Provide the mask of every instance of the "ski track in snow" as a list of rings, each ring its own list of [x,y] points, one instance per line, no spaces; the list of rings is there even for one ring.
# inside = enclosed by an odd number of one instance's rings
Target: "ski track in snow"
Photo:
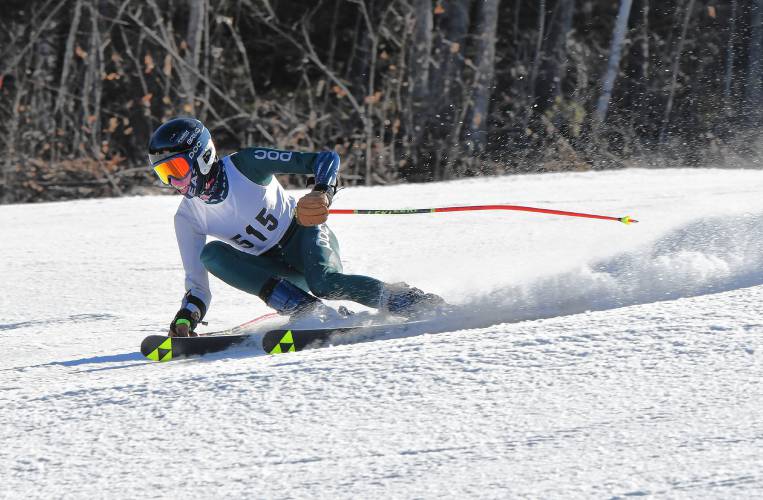
[[[450,316],[400,332],[344,338],[331,348],[267,358],[249,344],[210,356],[161,364],[146,362],[136,350],[142,338],[166,327],[182,294],[182,273],[172,231],[172,216],[178,197],[151,197],[0,207],[2,274],[8,287],[0,301],[0,332],[5,354],[0,370],[0,498],[252,497],[257,498],[464,498],[620,498],[651,495],[663,498],[755,497],[763,494],[761,379],[763,272],[763,172],[736,170],[629,171],[521,176],[343,191],[335,206],[364,208],[417,207],[501,202],[632,216],[643,222],[632,225],[515,213],[333,218],[329,223],[339,237],[347,270],[410,283],[442,294],[457,307]],[[258,301],[213,280],[212,330],[230,327],[267,311]]]

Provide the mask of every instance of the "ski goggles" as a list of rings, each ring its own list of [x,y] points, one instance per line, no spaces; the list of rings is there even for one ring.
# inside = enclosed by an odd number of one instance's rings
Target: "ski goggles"
[[[163,183],[169,185],[170,183],[170,177],[181,179],[185,178],[191,170],[190,162],[183,156],[176,156],[158,164],[153,169]]]

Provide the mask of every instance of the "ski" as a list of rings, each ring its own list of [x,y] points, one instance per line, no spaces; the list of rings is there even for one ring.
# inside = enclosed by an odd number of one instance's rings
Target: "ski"
[[[276,354],[300,351],[308,347],[319,347],[325,344],[332,336],[362,329],[365,327],[345,327],[343,328],[311,329],[282,329],[272,330],[265,333],[262,339],[262,347],[265,352],[269,354]]]
[[[149,335],[141,342],[141,352],[148,360],[164,362],[179,358],[200,355],[222,351],[251,339],[257,338],[257,334],[238,335],[210,335],[195,337],[171,337],[160,335]],[[274,354],[299,351],[314,344],[316,347],[327,341],[333,335],[363,328],[361,327],[345,327],[343,328],[317,329],[279,329],[267,331],[262,337],[262,349],[269,354]]]
[[[165,362],[173,359],[222,351],[234,345],[239,344],[248,339],[250,335],[211,335],[195,337],[171,337],[160,335],[149,335],[141,342],[141,353],[147,358],[153,361]]]
[[[387,330],[391,328],[404,328],[420,321],[406,323],[363,326],[353,326],[333,328],[301,329],[274,329],[261,334],[217,335],[211,335],[195,337],[171,337],[160,335],[151,335],[146,337],[141,344],[141,353],[148,359],[153,361],[164,362],[179,358],[200,355],[222,351],[234,346],[259,337],[261,341],[260,346],[266,354],[276,354],[300,351],[308,347],[319,347],[327,345],[333,336],[364,330]]]

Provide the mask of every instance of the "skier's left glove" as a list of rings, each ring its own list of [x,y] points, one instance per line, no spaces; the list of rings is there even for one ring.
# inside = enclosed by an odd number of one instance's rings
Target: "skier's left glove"
[[[199,335],[194,331],[200,320],[198,313],[192,313],[188,308],[182,308],[176,313],[175,317],[171,323],[169,335],[171,337],[194,337]]]
[[[329,213],[328,209],[330,201],[327,192],[317,189],[304,196],[297,202],[296,213],[297,222],[303,226],[314,226],[325,223],[328,217]]]

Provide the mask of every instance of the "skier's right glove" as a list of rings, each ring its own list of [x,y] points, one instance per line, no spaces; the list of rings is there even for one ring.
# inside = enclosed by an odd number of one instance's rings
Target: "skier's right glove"
[[[198,324],[200,319],[198,313],[192,313],[188,308],[183,308],[178,311],[170,325],[169,337],[192,337],[199,335],[195,333],[195,329]]]
[[[325,223],[329,214],[329,199],[325,191],[315,190],[299,199],[296,209],[296,218],[298,223],[303,226],[314,226]]]

